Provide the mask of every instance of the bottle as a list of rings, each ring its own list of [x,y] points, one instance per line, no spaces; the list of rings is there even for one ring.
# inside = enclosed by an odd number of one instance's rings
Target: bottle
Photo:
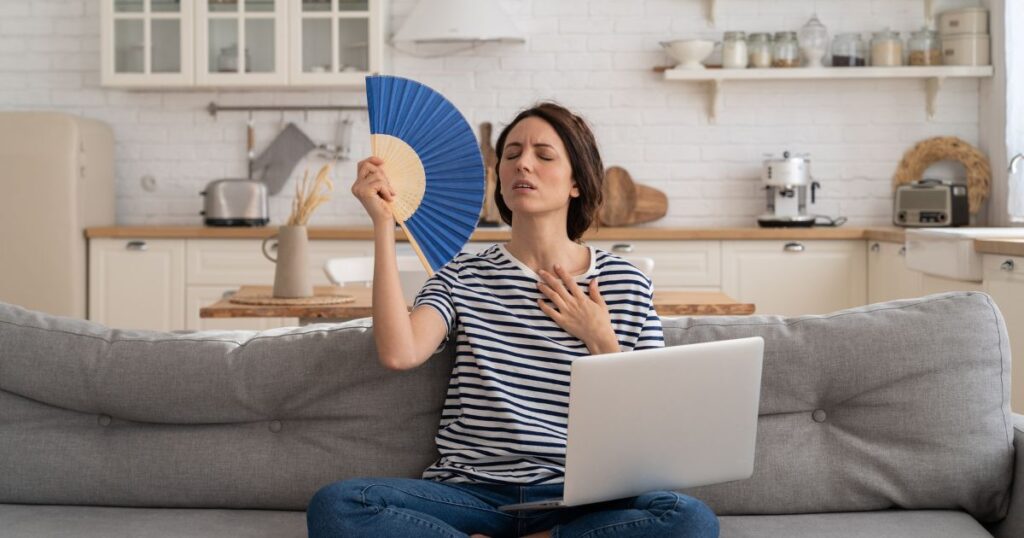
[[[768,68],[772,66],[772,36],[768,33],[752,33],[749,37],[747,42],[749,59],[749,66],[756,68]]]
[[[796,32],[776,32],[773,47],[773,57],[772,66],[784,68],[799,67],[800,63],[799,56],[799,50]]]
[[[862,67],[867,65],[867,53],[866,46],[860,34],[856,33],[843,33],[836,36],[832,44],[832,66],[837,67]]]
[[[801,29],[799,33],[799,40],[800,48],[808,67],[815,68],[823,67],[822,60],[828,51],[829,43],[829,34],[826,27],[819,20],[815,14]]]
[[[908,42],[909,56],[909,64],[913,66],[933,66],[942,64],[942,52],[937,32],[931,30],[925,27],[919,31],[912,33],[911,37]]]
[[[903,43],[898,32],[894,32],[888,29],[875,33],[871,42],[871,62],[872,66],[899,66],[903,65]]]
[[[723,39],[722,58],[722,67],[728,69],[742,69],[747,67],[749,59],[745,32],[726,32]]]

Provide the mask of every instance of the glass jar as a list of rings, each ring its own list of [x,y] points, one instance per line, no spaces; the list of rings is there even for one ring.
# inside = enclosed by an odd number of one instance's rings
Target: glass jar
[[[942,50],[939,41],[938,33],[925,27],[919,31],[912,33],[908,41],[909,57],[909,65],[914,66],[933,66],[942,64]]]
[[[871,42],[871,62],[872,66],[899,66],[903,65],[903,43],[898,32],[894,32],[887,29],[880,32],[875,33]]]
[[[822,24],[815,14],[800,30],[799,35],[799,43],[802,54],[808,67],[817,68],[823,67],[823,60],[829,49],[829,34],[827,28]]]
[[[773,56],[772,67],[783,68],[800,67],[799,53],[799,49],[796,32],[776,32],[773,45]]]
[[[867,47],[860,34],[856,33],[844,33],[836,36],[832,44],[832,65],[835,67],[862,67],[867,65]]]
[[[756,68],[768,68],[772,66],[772,36],[768,33],[752,33],[749,37],[747,41],[749,60],[749,66]]]
[[[749,58],[745,32],[725,32],[723,41],[722,54],[722,67],[728,69],[742,69],[747,67]]]

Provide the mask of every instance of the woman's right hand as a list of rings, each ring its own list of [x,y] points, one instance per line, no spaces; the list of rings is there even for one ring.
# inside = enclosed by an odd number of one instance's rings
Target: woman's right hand
[[[393,202],[397,194],[391,185],[382,168],[384,161],[377,157],[370,157],[359,162],[357,178],[352,187],[351,191],[360,201],[375,224],[393,222],[394,218],[390,208],[386,202]]]

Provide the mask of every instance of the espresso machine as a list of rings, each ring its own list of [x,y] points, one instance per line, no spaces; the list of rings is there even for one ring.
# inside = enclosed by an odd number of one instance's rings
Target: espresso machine
[[[807,207],[809,194],[811,204],[815,203],[816,191],[821,188],[820,183],[812,179],[810,171],[810,159],[805,155],[795,155],[786,150],[781,158],[770,157],[764,160],[761,179],[765,187],[767,212],[758,218],[758,224],[762,227],[810,227],[815,225],[817,220],[826,219],[818,225],[837,226],[847,220],[842,217],[836,219],[808,214]]]

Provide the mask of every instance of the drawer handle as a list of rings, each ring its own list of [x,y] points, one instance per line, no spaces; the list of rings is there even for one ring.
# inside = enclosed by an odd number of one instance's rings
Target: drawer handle
[[[612,246],[612,251],[616,253],[631,253],[635,250],[632,244],[616,244]]]
[[[880,251],[880,244],[876,242],[877,243],[873,243],[870,247],[870,251],[876,253]]]
[[[898,255],[901,256],[905,256],[907,251],[907,250],[906,246],[901,246],[899,250],[898,251]]]
[[[789,242],[791,243],[786,243],[784,247],[784,251],[789,252],[802,252],[805,250],[805,246],[798,242]]]
[[[148,250],[148,244],[144,241],[139,241],[129,241],[126,245],[126,250],[133,251],[144,251]]]
[[[1000,269],[1004,271],[1010,272],[1015,270],[1015,264],[1014,260],[1006,260],[1000,265]]]

